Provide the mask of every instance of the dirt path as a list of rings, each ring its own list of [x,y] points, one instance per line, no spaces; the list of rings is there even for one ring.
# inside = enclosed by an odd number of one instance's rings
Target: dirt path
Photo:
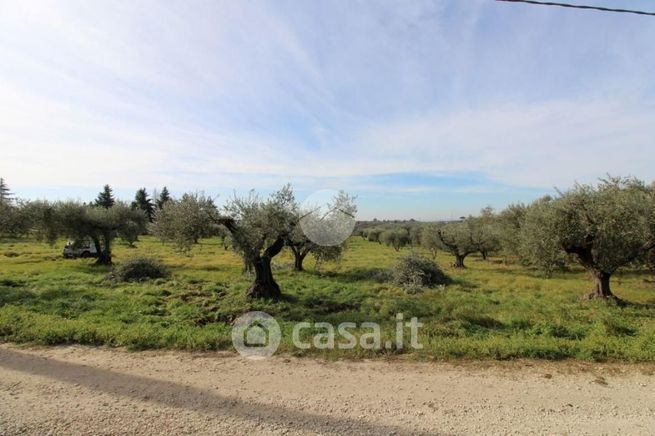
[[[462,365],[396,362],[323,362],[315,360],[278,357],[264,361],[248,361],[227,353],[195,354],[171,352],[128,353],[123,351],[80,347],[25,349],[0,344],[0,434],[163,434],[471,434],[545,433],[552,434],[652,434],[655,430],[655,378],[652,367],[635,366],[521,362],[501,364],[466,364]]]

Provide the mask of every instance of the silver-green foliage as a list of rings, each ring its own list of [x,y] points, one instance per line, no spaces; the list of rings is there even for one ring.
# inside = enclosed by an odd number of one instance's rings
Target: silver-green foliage
[[[544,198],[531,205],[526,215],[525,225],[521,231],[522,253],[543,269],[550,272],[564,254],[571,256],[593,275],[598,282],[596,292],[601,296],[610,296],[609,277],[619,268],[644,258],[655,246],[655,196],[653,188],[634,178],[611,177],[599,182],[597,186],[577,184],[569,191],[561,192],[557,199]]]
[[[151,232],[163,241],[173,242],[180,251],[187,252],[198,242],[200,238],[211,236],[216,233],[216,225],[211,219],[219,213],[212,199],[202,193],[186,193],[178,200],[168,200],[162,204],[161,209],[155,210],[154,221],[150,228]]]
[[[402,248],[410,244],[410,239],[409,232],[405,228],[400,227],[396,228],[391,228],[383,231],[379,236],[379,241],[388,246],[392,247],[395,251],[399,251]]]
[[[465,221],[462,222],[450,223],[439,228],[437,232],[440,244],[443,249],[456,257],[455,267],[464,267],[464,259],[469,255],[478,251],[478,246],[473,238],[472,231],[472,227]]]
[[[97,206],[84,205],[78,202],[70,201],[50,203],[45,201],[29,203],[30,213],[34,221],[34,228],[36,236],[53,244],[61,236],[73,239],[79,239],[88,238],[92,240],[99,255],[97,262],[103,264],[110,264],[112,260],[111,252],[113,240],[122,233],[133,227],[144,227],[146,218],[142,211],[133,209],[123,202],[115,202],[113,206],[108,208]]]
[[[296,228],[297,218],[295,214],[295,200],[292,187],[288,185],[266,198],[262,197],[252,190],[248,196],[240,197],[236,196],[227,203],[224,208],[224,214],[230,221],[229,228],[232,234],[232,240],[233,248],[244,257],[246,262],[252,263],[263,255],[265,250],[280,240],[285,238]]]

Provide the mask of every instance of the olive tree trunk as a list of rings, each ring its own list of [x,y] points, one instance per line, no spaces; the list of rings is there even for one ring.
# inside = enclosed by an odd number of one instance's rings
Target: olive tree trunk
[[[465,255],[461,255],[457,254],[455,256],[456,260],[454,266],[456,268],[465,268],[464,260],[466,256]]]
[[[587,245],[583,247],[576,246],[564,248],[567,254],[575,254],[579,262],[592,276],[594,281],[594,286],[588,297],[590,298],[617,299],[611,290],[610,284],[611,272],[603,271],[594,258],[591,246],[592,239],[590,239]]]
[[[303,263],[306,256],[306,254],[294,251],[294,270],[297,271],[304,271]]]
[[[263,256],[253,262],[255,273],[255,280],[245,294],[250,298],[280,299],[281,293],[279,286],[275,281],[272,274],[271,265],[271,258]]]
[[[92,237],[92,240],[96,249],[98,256],[95,263],[97,265],[112,265],[111,243],[109,238],[106,234],[103,239],[104,244],[102,244],[100,238],[96,236]]]
[[[611,290],[610,284],[611,274],[601,271],[591,271],[592,275],[594,279],[594,286],[591,293],[590,297],[595,298],[601,298],[606,299],[615,297]]]
[[[281,296],[281,291],[279,286],[274,280],[271,267],[271,259],[280,252],[285,244],[283,238],[278,238],[271,246],[266,249],[262,255],[254,259],[252,263],[255,271],[255,279],[250,288],[246,291],[246,295],[250,298],[279,299]]]

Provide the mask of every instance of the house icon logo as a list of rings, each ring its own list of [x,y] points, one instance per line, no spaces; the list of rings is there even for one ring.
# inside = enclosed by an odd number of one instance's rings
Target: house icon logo
[[[255,360],[264,359],[273,355],[279,346],[281,338],[281,333],[279,325],[275,319],[270,315],[264,312],[255,311],[246,313],[235,320],[232,329],[232,337],[233,345],[239,354],[247,358]]]

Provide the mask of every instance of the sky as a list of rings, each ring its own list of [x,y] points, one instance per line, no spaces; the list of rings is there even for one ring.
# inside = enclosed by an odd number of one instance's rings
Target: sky
[[[221,201],[252,189],[267,194],[290,181],[300,199],[319,189],[342,189],[358,197],[359,219],[445,219],[471,214],[488,205],[500,209],[512,202],[526,202],[577,183],[591,183],[608,174],[655,180],[655,18],[481,0],[361,1],[26,1],[0,0],[0,173],[18,197],[92,200],[104,184],[110,184],[119,198],[130,200],[137,188],[160,189],[165,184],[174,195],[202,190]],[[585,4],[655,10],[654,0],[586,0]]]

